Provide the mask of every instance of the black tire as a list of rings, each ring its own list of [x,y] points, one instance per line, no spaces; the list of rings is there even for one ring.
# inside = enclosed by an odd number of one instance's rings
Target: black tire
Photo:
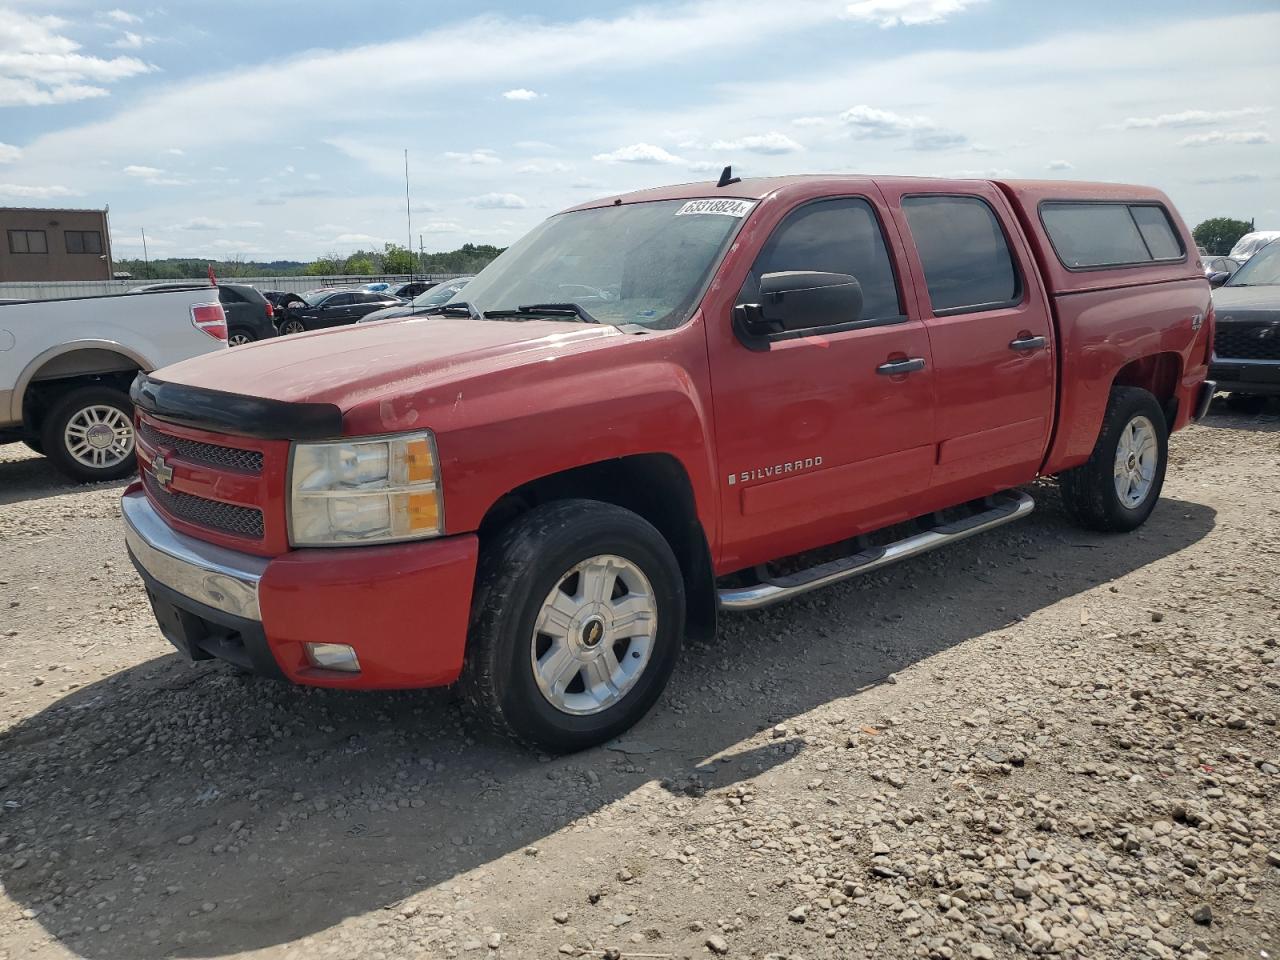
[[[1157,400],[1150,392],[1138,387],[1118,386],[1113,388],[1097,441],[1088,462],[1059,475],[1059,483],[1065,508],[1075,523],[1088,529],[1111,532],[1127,532],[1141,526],[1149,517],[1159,498],[1167,466],[1168,432],[1163,412]],[[1132,507],[1123,502],[1116,488],[1114,472],[1121,437],[1135,419],[1144,416],[1154,429],[1158,457],[1150,487],[1141,501]]]
[[[228,332],[228,347],[238,346],[253,342],[257,339],[253,332],[243,327],[231,327]]]
[[[72,390],[56,401],[45,418],[42,427],[41,444],[46,455],[56,468],[65,475],[78,482],[94,482],[114,480],[129,476],[137,472],[136,454],[131,438],[127,457],[107,466],[95,468],[76,459],[66,443],[65,433],[68,423],[85,409],[96,406],[112,407],[121,412],[132,425],[133,408],[127,395],[121,391],[106,386],[94,385]]]
[[[22,441],[29,449],[40,455],[44,455],[44,448],[42,443],[36,439],[26,439]]]
[[[1251,416],[1255,416],[1263,412],[1267,403],[1267,397],[1260,395],[1233,392],[1227,396],[1226,406],[1233,412]]]
[[[662,694],[677,660],[684,632],[685,602],[682,574],[669,544],[651,524],[632,512],[607,503],[577,499],[546,503],[518,517],[483,549],[478,568],[468,644],[460,691],[475,714],[499,733],[557,754],[592,747],[620,734],[642,718]],[[650,658],[630,689],[615,703],[594,714],[578,715],[562,711],[544,696],[535,679],[532,657],[536,623],[544,601],[576,564],[601,555],[614,555],[637,566],[652,586],[657,622]]]
[[[287,318],[279,325],[279,331],[280,335],[290,335],[305,332],[306,328],[303,321],[293,318]]]

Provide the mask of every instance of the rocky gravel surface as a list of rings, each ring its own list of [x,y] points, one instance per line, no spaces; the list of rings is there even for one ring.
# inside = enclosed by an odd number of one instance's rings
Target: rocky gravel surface
[[[0,448],[0,957],[121,960],[168,957],[356,958],[516,957],[697,958],[1266,958],[1280,953],[1280,419],[1276,406],[1256,417],[1220,412],[1174,439],[1165,500],[1142,531],[1123,537],[1083,533],[1066,523],[1051,483],[1029,488],[1040,506],[1026,521],[770,611],[726,619],[715,642],[690,646],[659,709],[618,743],[568,758],[537,757],[475,732],[446,691],[358,695],[292,688],[179,659],[160,637],[119,539],[118,486],[68,488],[23,447]]]

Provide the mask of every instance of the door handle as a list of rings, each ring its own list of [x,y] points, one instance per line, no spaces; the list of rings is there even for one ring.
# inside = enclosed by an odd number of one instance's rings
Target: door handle
[[[890,376],[901,375],[919,371],[924,369],[926,365],[924,358],[906,358],[886,362],[875,368],[878,374]]]
[[[1047,345],[1047,338],[1044,336],[1028,336],[1015,339],[1008,344],[1011,350],[1023,352],[1037,350],[1043,348]]]

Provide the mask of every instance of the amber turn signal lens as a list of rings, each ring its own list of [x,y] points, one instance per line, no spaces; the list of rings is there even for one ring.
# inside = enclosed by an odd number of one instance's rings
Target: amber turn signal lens
[[[439,504],[436,492],[410,494],[407,499],[408,526],[410,531],[436,531],[439,526]]]
[[[405,454],[406,480],[411,483],[422,483],[434,481],[435,477],[435,465],[430,444],[426,439],[411,440],[405,444]]]

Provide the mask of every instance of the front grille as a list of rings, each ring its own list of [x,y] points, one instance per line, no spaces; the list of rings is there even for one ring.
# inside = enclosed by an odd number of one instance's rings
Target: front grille
[[[162,445],[172,448],[184,459],[216,467],[231,469],[253,474],[261,474],[263,466],[263,453],[256,451],[191,440],[161,432],[148,422],[142,421],[140,433],[151,446]]]
[[[1218,324],[1215,337],[1215,355],[1220,360],[1244,359],[1251,360],[1280,360],[1280,324]]]
[[[224,503],[185,493],[168,490],[158,484],[150,474],[145,473],[146,488],[152,499],[170,514],[192,524],[244,537],[261,540],[264,535],[263,512],[257,508]]]

